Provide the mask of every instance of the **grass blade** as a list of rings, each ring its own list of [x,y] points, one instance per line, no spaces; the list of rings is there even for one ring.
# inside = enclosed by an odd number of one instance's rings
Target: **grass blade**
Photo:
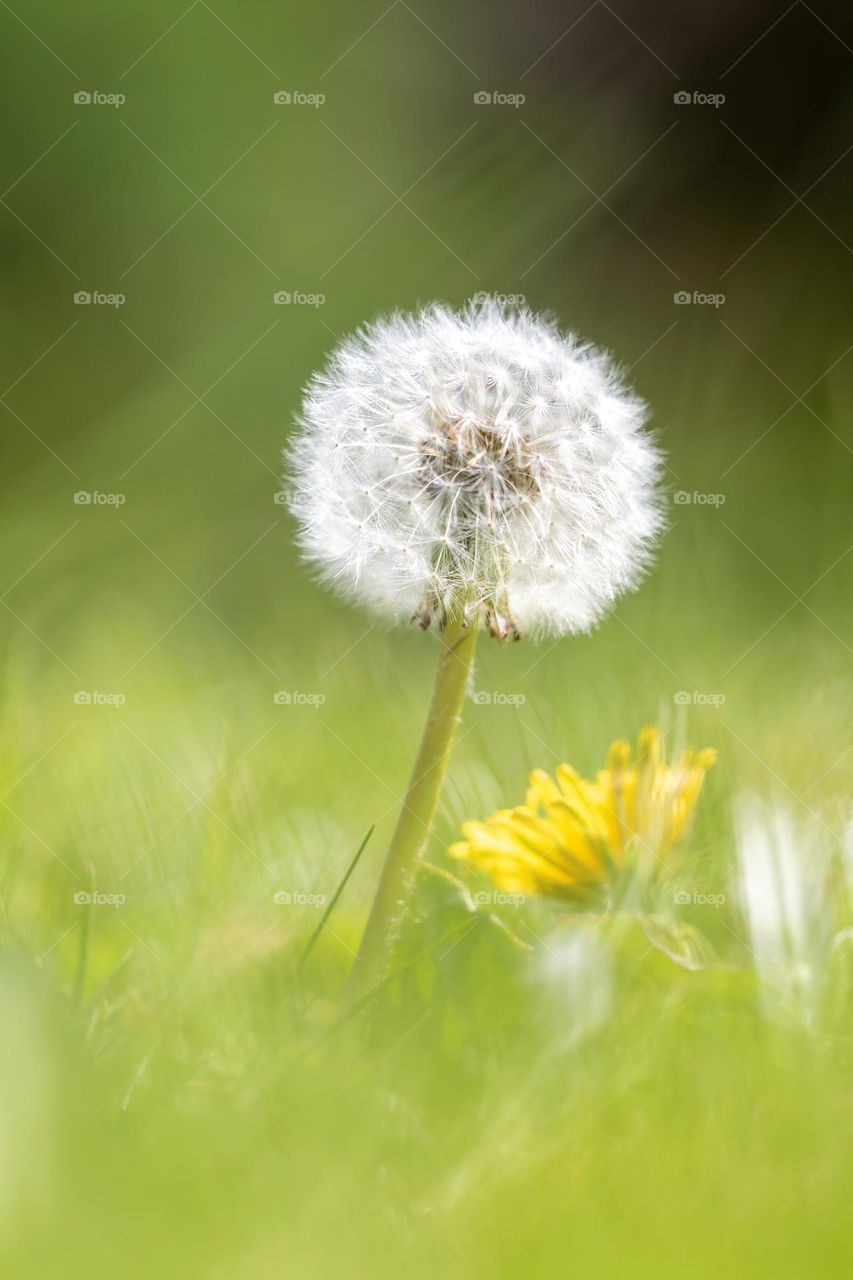
[[[301,971],[316,944],[343,890],[356,867],[364,850],[369,842],[375,828],[373,825],[368,831],[353,858],[332,897],[310,937],[297,963],[297,972]]]

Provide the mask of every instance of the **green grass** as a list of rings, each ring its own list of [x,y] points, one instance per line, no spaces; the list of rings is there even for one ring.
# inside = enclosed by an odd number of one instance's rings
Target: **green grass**
[[[826,186],[814,192],[821,220],[793,210],[725,278],[725,307],[674,306],[674,288],[709,290],[782,211],[769,174],[732,139],[736,182],[754,171],[774,195],[706,202],[710,184],[693,186],[712,113],[676,114],[669,75],[629,33],[598,11],[613,74],[575,83],[558,58],[585,56],[572,35],[531,74],[525,112],[475,111],[469,73],[447,51],[457,47],[489,87],[510,89],[521,68],[479,38],[481,14],[447,5],[430,18],[439,42],[400,5],[373,29],[355,5],[222,7],[238,41],[202,4],[153,45],[178,15],[171,5],[113,10],[90,0],[80,10],[49,3],[33,26],[91,89],[127,86],[126,110],[75,115],[72,77],[24,25],[6,13],[8,96],[25,121],[10,131],[4,242],[9,261],[0,522],[0,1224],[4,1275],[242,1280],[413,1277],[828,1277],[848,1275],[853,1041],[851,949],[848,887],[853,644],[847,263]],[[445,853],[464,820],[522,800],[528,770],[567,761],[591,775],[612,740],[651,722],[717,750],[677,884],[725,903],[676,905],[669,885],[654,928],[634,918],[595,922],[541,901],[472,912],[453,883],[425,871],[389,980],[370,1011],[338,1025],[338,1005],[417,747],[437,659],[436,639],[415,629],[391,632],[316,587],[294,553],[290,518],[272,496],[300,388],[335,338],[377,312],[439,297],[457,305],[477,289],[517,292],[626,361],[668,450],[671,490],[724,495],[723,505],[675,504],[654,575],[593,635],[542,646],[479,644],[475,689],[515,700],[468,703],[429,851],[430,862],[489,888]],[[740,895],[737,817],[745,795],[790,813],[803,880],[821,885],[781,968],[759,966]],[[275,114],[276,86],[314,90],[329,67],[324,114]],[[73,305],[74,280],[46,244],[91,288],[128,294],[121,312]],[[790,189],[806,191],[821,167],[772,155]],[[322,310],[273,305],[275,289],[326,293]],[[306,959],[318,923],[369,830],[374,833]],[[124,494],[123,506],[74,506],[75,490]],[[529,63],[559,35],[557,14],[530,38]],[[77,691],[123,695],[120,706],[75,703]],[[616,219],[584,189],[610,190]],[[206,208],[187,205],[219,178]]]
[[[829,595],[818,618],[800,604],[763,640],[758,638],[791,600],[721,522],[758,542],[762,524],[730,492],[722,510],[679,508],[654,577],[594,636],[542,647],[481,645],[475,688],[524,695],[517,704],[469,702],[429,857],[458,874],[443,852],[463,819],[521,799],[527,770],[567,759],[589,774],[612,739],[658,718],[671,735],[718,748],[678,884],[727,898],[722,906],[675,907],[667,896],[656,946],[637,919],[596,923],[544,902],[501,907],[472,914],[454,885],[424,872],[390,981],[365,1014],[338,1026],[336,1009],[415,749],[436,658],[435,640],[416,631],[389,633],[315,589],[292,557],[287,519],[270,501],[272,532],[208,599],[156,642],[193,599],[119,521],[124,521],[200,592],[258,535],[239,520],[177,528],[131,511],[82,511],[87,523],[9,596],[20,622],[9,628],[3,732],[3,1087],[11,1160],[3,1176],[4,1231],[11,1274],[52,1274],[64,1269],[149,1275],[160,1264],[176,1275],[268,1276],[285,1264],[301,1275],[563,1274],[652,1276],[687,1268],[693,1274],[841,1274],[850,1168],[850,943],[817,958],[818,1006],[764,995],[738,890],[733,811],[741,793],[775,796],[834,865],[821,928],[849,923],[839,850],[847,803],[848,657]],[[797,528],[811,530],[809,549],[789,548],[789,574],[803,587],[838,554],[838,528],[821,524],[807,487],[792,488]],[[302,955],[368,828],[375,833],[305,963]],[[688,970],[668,956],[687,928],[706,965]],[[125,694],[122,706],[74,704],[78,688]],[[679,690],[725,695],[721,706],[675,704]],[[273,702],[276,690],[324,695],[322,704]],[[120,905],[76,903],[79,892],[124,896]],[[49,654],[26,628],[51,637]]]

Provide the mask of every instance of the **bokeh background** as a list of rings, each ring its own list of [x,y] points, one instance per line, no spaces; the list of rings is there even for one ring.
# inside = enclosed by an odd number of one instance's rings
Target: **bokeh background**
[[[260,2],[15,4],[1,6],[4,145],[0,229],[3,268],[0,822],[4,858],[3,905],[9,1142],[30,1154],[0,1172],[15,1261],[49,1271],[59,1258],[41,1238],[46,1200],[96,1272],[124,1236],[143,1254],[160,1212],[185,1216],[172,1241],[175,1274],[267,1275],[284,1246],[252,1217],[247,1186],[274,1168],[260,1136],[282,1119],[273,1107],[240,1125],[230,1086],[297,1034],[285,1013],[288,949],[317,918],[273,905],[272,892],[331,893],[368,827],[377,826],[322,948],[328,999],[348,961],[414,750],[436,656],[431,636],[387,630],[315,585],[295,554],[279,464],[305,380],[339,337],[374,314],[439,298],[458,305],[481,290],[520,298],[615,353],[646,400],[668,455],[671,521],[654,576],[593,635],[542,647],[482,645],[476,685],[492,697],[470,706],[440,818],[434,860],[464,818],[520,798],[527,769],[567,759],[589,773],[610,741],[650,720],[720,749],[712,858],[699,883],[712,893],[733,856],[722,796],[757,788],[837,834],[849,809],[853,564],[852,560],[853,228],[851,224],[853,17],[830,3],[538,3],[528,6],[447,1],[269,6]],[[318,1260],[331,1190],[287,1240],[307,1274],[353,1274],[389,1247],[386,1234]],[[329,1152],[359,1146],[351,1117],[294,1143],[305,1181],[329,1179]],[[229,1114],[206,1148],[182,1129],[213,1094]],[[233,1232],[216,1222],[214,1187],[226,1204],[241,1185]],[[122,895],[121,908],[88,908],[75,894]],[[102,1220],[88,1219],[75,1196],[107,1203]],[[406,1193],[392,1178],[386,1193],[402,1216]],[[491,1266],[532,1265],[503,1248]],[[178,1126],[171,1163],[155,1158]],[[266,1184],[257,1199],[268,1214],[277,1202]],[[463,1192],[446,1171],[449,1201]]]

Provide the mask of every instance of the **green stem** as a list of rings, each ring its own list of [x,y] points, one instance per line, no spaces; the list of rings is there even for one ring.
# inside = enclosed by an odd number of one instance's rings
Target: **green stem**
[[[421,856],[426,846],[472,670],[476,640],[476,621],[465,627],[461,609],[450,616],[441,637],[443,646],[428,715],[417,757],[357,956],[352,968],[345,993],[345,1005],[351,1006],[364,997],[384,976],[393,946],[399,933]]]

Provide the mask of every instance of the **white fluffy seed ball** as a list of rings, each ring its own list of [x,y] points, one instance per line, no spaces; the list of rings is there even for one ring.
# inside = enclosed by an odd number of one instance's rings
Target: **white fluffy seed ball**
[[[645,429],[646,407],[624,384],[610,358],[539,316],[486,299],[457,312],[437,303],[411,315],[396,314],[365,326],[340,344],[308,386],[288,464],[302,550],[330,584],[389,619],[441,623],[450,605],[462,601],[469,618],[501,637],[526,632],[557,635],[591,629],[619,594],[638,585],[663,522],[658,482],[662,456]]]

